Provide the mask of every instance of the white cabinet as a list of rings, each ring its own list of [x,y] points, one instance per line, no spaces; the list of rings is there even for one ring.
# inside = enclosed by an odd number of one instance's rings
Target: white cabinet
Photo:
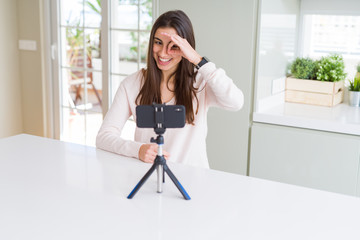
[[[360,189],[359,172],[360,150],[360,137],[356,136],[296,128],[266,124],[254,123],[251,130],[251,144],[249,170],[249,175],[256,177],[323,190],[346,194],[359,196]]]

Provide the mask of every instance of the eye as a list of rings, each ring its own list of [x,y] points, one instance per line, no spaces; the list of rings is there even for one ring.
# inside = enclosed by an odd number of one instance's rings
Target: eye
[[[157,40],[155,40],[154,43],[156,45],[162,45],[162,42]]]
[[[178,50],[180,48],[176,45],[173,45],[171,48],[175,50]]]

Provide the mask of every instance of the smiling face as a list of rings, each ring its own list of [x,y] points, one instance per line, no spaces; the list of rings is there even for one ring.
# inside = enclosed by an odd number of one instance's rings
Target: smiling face
[[[175,72],[178,66],[180,61],[182,60],[182,56],[177,54],[170,54],[168,51],[170,46],[173,49],[178,49],[178,47],[171,42],[171,39],[167,36],[160,33],[166,33],[171,35],[176,34],[178,34],[174,28],[158,28],[155,33],[154,35],[153,52],[153,56],[156,63],[158,67],[163,73],[164,76],[168,76],[172,73]]]

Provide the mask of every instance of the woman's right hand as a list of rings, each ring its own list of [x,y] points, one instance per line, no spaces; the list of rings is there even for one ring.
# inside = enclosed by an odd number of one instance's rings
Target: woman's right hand
[[[156,144],[142,144],[139,151],[139,159],[147,163],[153,163],[157,155],[157,151],[158,147]],[[169,153],[163,150],[163,154],[166,160],[168,160],[169,156]]]

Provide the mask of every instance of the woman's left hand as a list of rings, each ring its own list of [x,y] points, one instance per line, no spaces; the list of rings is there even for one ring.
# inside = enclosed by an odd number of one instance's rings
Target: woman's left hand
[[[165,32],[161,32],[161,34],[170,38],[171,42],[168,46],[168,53],[173,54],[177,54],[182,56],[195,65],[196,65],[200,62],[202,58],[201,57],[192,47],[188,42],[186,39],[182,38],[178,35],[174,34],[169,34]]]

